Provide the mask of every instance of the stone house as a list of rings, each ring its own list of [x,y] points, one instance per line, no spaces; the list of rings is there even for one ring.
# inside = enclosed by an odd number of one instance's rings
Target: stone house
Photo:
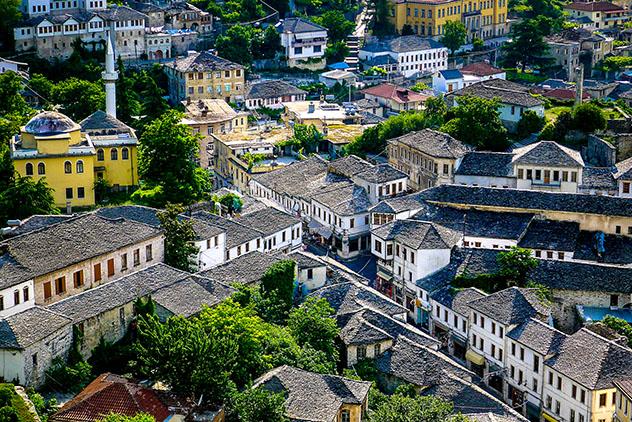
[[[286,82],[279,80],[271,80],[267,81],[263,81],[253,84],[247,86],[246,91],[246,96],[245,107],[250,110],[257,109],[264,107],[271,109],[283,109],[283,103],[298,101],[304,101],[306,97],[307,92],[296,87]]]

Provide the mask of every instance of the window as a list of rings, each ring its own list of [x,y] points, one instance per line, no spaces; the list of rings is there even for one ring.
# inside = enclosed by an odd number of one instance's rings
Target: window
[[[65,276],[63,276],[56,279],[55,280],[55,293],[58,295],[65,293],[66,289],[65,282]]]
[[[308,280],[312,280],[313,278],[313,269],[308,269],[307,272],[307,276]]]
[[[148,245],[146,245],[145,250],[146,261],[152,261],[153,259],[153,254],[152,245],[150,244]],[[214,238],[215,244],[216,247],[217,245],[217,237]]]
[[[350,411],[346,409],[342,409],[344,410],[341,410],[341,422],[350,422]]]
[[[135,249],[133,252],[133,258],[134,266],[136,266],[140,265],[140,249]]]
[[[37,367],[38,363],[38,357],[37,353],[34,353],[32,356],[32,361],[33,367]]]
[[[599,397],[599,407],[605,407],[607,402],[607,394],[605,393],[601,393]]]
[[[107,273],[108,277],[114,276],[115,272],[114,259],[112,258],[107,261]]]
[[[357,359],[360,360],[365,359],[366,357],[366,346],[358,346],[357,351]]]
[[[516,355],[516,344],[512,342],[511,345],[511,355],[514,356]]]
[[[123,271],[127,270],[128,266],[127,253],[123,253],[121,256],[121,271]]]
[[[112,148],[110,152],[111,156],[111,160],[118,160],[118,150],[116,148]]]
[[[616,235],[617,234],[621,234],[622,230],[620,225],[617,225],[615,228]]]
[[[294,54],[298,55],[301,54],[302,54],[302,47],[297,47],[295,48],[294,49]]]
[[[81,199],[85,197],[85,189],[82,187],[78,187],[77,192],[77,197]]]
[[[374,356],[378,356],[381,352],[381,344],[377,343],[379,344],[374,345]]]
[[[25,167],[25,171],[27,176],[29,176],[33,175],[33,164],[29,163],[27,163]]]
[[[550,372],[548,374],[548,383],[549,385],[553,385],[553,374],[554,373]]]
[[[51,282],[49,281],[44,283],[44,299],[46,300],[51,298],[52,296]]]
[[[581,389],[580,392],[580,401],[581,403],[585,403],[586,395],[586,394],[585,390]]]
[[[71,188],[66,188],[66,199],[72,199],[73,197],[73,189]]]
[[[15,290],[14,293],[14,305],[18,305],[20,302],[20,297],[19,290]]]
[[[549,409],[550,409],[552,405],[552,400],[550,396],[547,396],[545,402],[545,407]]]
[[[561,391],[562,389],[562,380],[560,376],[558,376],[557,379],[557,389]]]
[[[628,182],[623,182],[622,185],[622,192],[626,194],[629,194],[630,192],[630,188],[631,184]]]
[[[535,355],[534,354],[533,367],[533,371],[536,373],[540,372],[539,371],[539,356]]]
[[[98,149],[97,152],[97,161],[104,161],[104,150],[102,149]]]
[[[535,378],[533,378],[532,381],[532,390],[537,392],[538,388],[538,380]]]
[[[84,167],[83,162],[82,160],[78,160],[76,164],[76,173],[83,173],[84,171]]]
[[[30,294],[29,292],[29,288],[28,286],[23,288],[23,301],[25,302],[29,301]]]
[[[559,415],[560,411],[560,403],[557,399],[555,402],[555,413]]]
[[[78,288],[84,285],[84,277],[83,270],[80,270],[73,273],[73,283],[75,288]]]
[[[619,303],[619,299],[618,295],[610,295],[610,306],[611,308],[615,308],[618,307]]]
[[[574,409],[570,409],[570,422],[575,422],[575,411]]]
[[[39,163],[38,166],[38,175],[44,175],[45,173],[45,164],[43,163]]]
[[[102,264],[98,263],[93,266],[94,280],[96,282],[101,280],[102,279],[101,270],[101,265]]]
[[[525,351],[523,347],[521,347],[520,350],[520,360],[523,361],[524,361],[525,355]]]
[[[122,160],[128,160],[129,158],[129,152],[128,148],[122,148],[121,153]]]

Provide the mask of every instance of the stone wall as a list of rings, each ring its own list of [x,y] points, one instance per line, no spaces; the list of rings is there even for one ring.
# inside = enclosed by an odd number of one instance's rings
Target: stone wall
[[[616,161],[616,148],[608,142],[594,135],[588,135],[587,146],[583,148],[582,155],[586,164],[599,167],[610,167],[614,165]]]
[[[65,359],[72,345],[73,336],[72,325],[68,324],[60,330],[23,350],[22,354],[24,365],[24,380],[20,380],[24,385],[29,386],[38,387],[42,385],[46,382],[46,370],[50,367],[53,360],[57,357],[61,357]]]
[[[81,352],[84,359],[88,359],[94,349],[99,343],[102,337],[106,342],[116,342],[124,337],[130,324],[134,318],[134,304],[131,302],[107,311],[79,323],[79,325],[83,330],[83,340],[81,344]]]
[[[578,291],[572,290],[553,290],[554,301],[553,310],[553,316],[556,328],[568,333],[572,333],[581,327],[581,323],[575,306],[580,305],[607,308],[610,306],[610,294],[619,294],[619,301],[620,305],[626,304],[630,302],[630,295],[621,293],[611,292]]]

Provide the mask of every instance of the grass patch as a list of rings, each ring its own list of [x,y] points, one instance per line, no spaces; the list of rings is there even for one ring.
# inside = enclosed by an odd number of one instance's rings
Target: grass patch
[[[570,106],[557,106],[545,110],[545,116],[548,122],[549,121],[555,121],[559,115],[560,114],[564,111],[572,112],[572,107]]]
[[[517,69],[505,69],[507,77],[507,80],[517,82],[523,82],[536,84],[544,81],[548,78],[545,75],[535,74],[531,72],[523,72]]]

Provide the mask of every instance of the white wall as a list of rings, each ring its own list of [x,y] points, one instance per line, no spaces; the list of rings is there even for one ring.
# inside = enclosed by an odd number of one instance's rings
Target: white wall
[[[206,270],[220,265],[225,262],[226,237],[226,233],[221,233],[213,238],[197,242],[196,243],[199,249],[198,258],[198,271]]]
[[[505,188],[503,187],[512,188],[516,188],[516,178],[510,177],[501,177],[481,176],[461,175],[455,174],[454,179],[454,183],[469,186],[492,187]]]
[[[34,284],[33,280],[28,280],[0,291],[0,298],[1,296],[4,310],[0,310],[0,316],[4,317],[10,315],[20,312],[35,305],[35,297]],[[18,292],[18,302],[15,301],[15,292]]]

